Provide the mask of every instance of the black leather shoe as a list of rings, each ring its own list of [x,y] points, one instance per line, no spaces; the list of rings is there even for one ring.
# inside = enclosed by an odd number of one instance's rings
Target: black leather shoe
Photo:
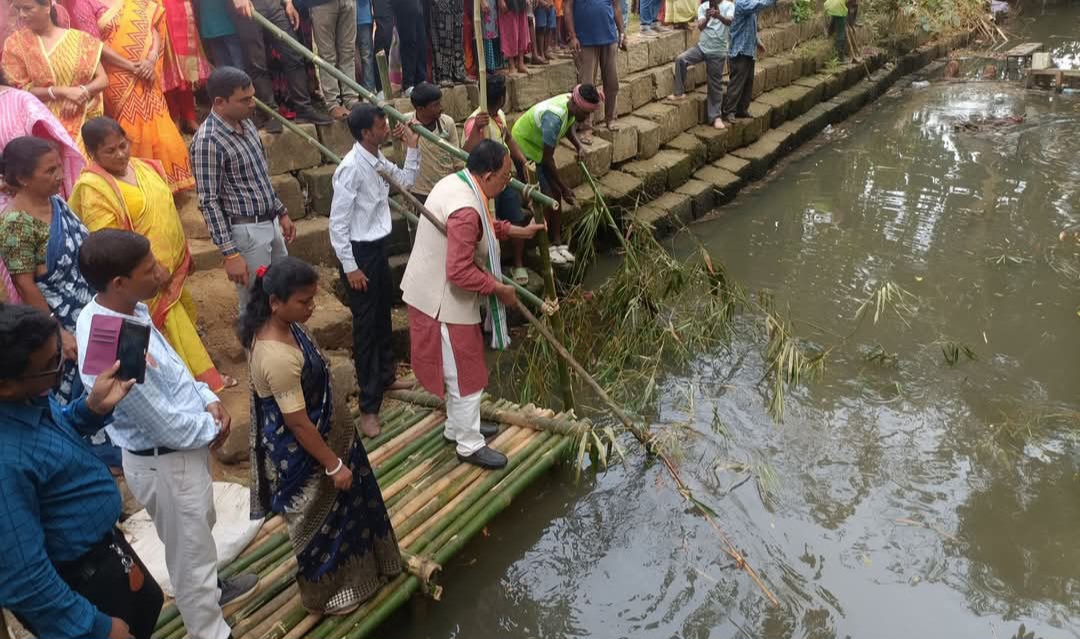
[[[283,126],[279,120],[273,117],[268,116],[264,116],[256,121],[256,127],[261,129],[268,133],[274,134],[278,134],[282,132]]]
[[[297,110],[295,118],[296,121],[302,123],[309,123],[319,125],[333,124],[334,120],[331,116],[328,115],[309,108],[304,110]]]
[[[468,456],[456,455],[461,462],[472,464],[485,469],[499,469],[505,467],[507,463],[507,457],[503,454],[489,447],[485,446]]]
[[[498,434],[499,428],[497,424],[485,421],[481,421],[480,430],[481,435],[486,439],[490,438]],[[455,443],[457,441],[445,435],[445,429],[443,437],[445,443]]]

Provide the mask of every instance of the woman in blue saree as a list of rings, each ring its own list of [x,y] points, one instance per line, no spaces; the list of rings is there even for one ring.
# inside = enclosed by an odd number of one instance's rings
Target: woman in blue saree
[[[285,519],[298,564],[297,581],[303,606],[315,614],[348,615],[403,569],[396,539],[378,484],[340,393],[336,406],[328,363],[302,325],[312,315],[319,276],[312,267],[299,259],[289,257],[257,271],[237,327],[240,340],[249,353],[253,393],[251,428],[251,514],[254,519],[279,512]]]
[[[76,371],[77,356],[74,332],[79,313],[95,293],[78,270],[78,251],[88,231],[58,194],[64,184],[65,172],[61,155],[53,144],[41,138],[25,136],[16,138],[5,144],[0,162],[5,190],[13,195],[0,214],[0,256],[11,277],[13,287],[23,303],[34,306],[53,315],[60,325],[66,363],[61,385],[54,395],[62,405],[82,395],[82,386]],[[121,466],[119,450],[109,442],[104,430],[89,438],[96,454],[112,468]]]

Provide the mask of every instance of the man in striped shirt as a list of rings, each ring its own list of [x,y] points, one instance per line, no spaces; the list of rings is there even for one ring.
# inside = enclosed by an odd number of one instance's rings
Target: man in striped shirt
[[[190,150],[200,208],[205,219],[212,239],[224,256],[224,266],[229,279],[236,284],[241,305],[245,304],[249,277],[261,266],[266,266],[287,255],[286,243],[293,241],[296,231],[285,207],[272,188],[265,151],[259,133],[250,119],[254,111],[254,90],[251,79],[244,71],[231,67],[218,67],[207,81],[207,91],[213,102],[212,112],[195,134]]]

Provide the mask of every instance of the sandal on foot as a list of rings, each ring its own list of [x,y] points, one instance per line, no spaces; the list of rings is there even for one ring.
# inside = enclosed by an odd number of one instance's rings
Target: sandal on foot
[[[238,380],[230,376],[226,375],[222,375],[223,389],[227,389],[232,388],[238,386]]]
[[[576,262],[576,258],[570,251],[568,245],[563,244],[555,247],[562,257],[567,263],[571,263]]]
[[[512,270],[512,279],[518,284],[524,286],[529,283],[529,272],[523,267],[514,267]]]
[[[565,258],[559,249],[557,245],[551,245],[549,248],[549,258],[551,263],[557,265],[563,265],[567,263]]]

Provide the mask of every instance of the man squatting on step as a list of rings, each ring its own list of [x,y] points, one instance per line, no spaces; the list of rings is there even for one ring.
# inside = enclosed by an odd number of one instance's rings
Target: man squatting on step
[[[483,140],[471,152],[465,170],[444,177],[433,188],[427,200],[428,209],[447,227],[445,235],[426,217],[418,225],[415,243],[402,282],[403,298],[408,306],[412,368],[423,388],[445,399],[447,416],[444,437],[456,445],[459,460],[492,469],[504,467],[508,458],[485,445],[485,436],[495,435],[496,427],[481,427],[480,401],[489,376],[484,362],[480,307],[486,308],[486,322],[491,328],[493,348],[503,350],[509,343],[505,308],[517,305],[516,289],[501,281],[499,241],[508,238],[531,238],[546,226],[535,222],[523,227],[495,218],[487,204],[506,188],[511,178],[512,164],[507,147],[495,140]]]
[[[389,204],[389,185],[379,174],[379,170],[388,173],[404,188],[412,187],[421,168],[417,134],[400,123],[394,128],[394,136],[403,139],[407,148],[404,168],[399,168],[382,155],[380,148],[390,137],[391,131],[384,110],[374,105],[365,103],[354,106],[346,120],[356,142],[334,173],[329,228],[330,240],[341,266],[340,274],[346,289],[353,318],[353,345],[357,382],[360,389],[360,427],[365,436],[376,437],[381,431],[379,413],[384,392],[397,387],[396,364],[393,353],[391,307],[394,294],[386,245],[393,228]]]

